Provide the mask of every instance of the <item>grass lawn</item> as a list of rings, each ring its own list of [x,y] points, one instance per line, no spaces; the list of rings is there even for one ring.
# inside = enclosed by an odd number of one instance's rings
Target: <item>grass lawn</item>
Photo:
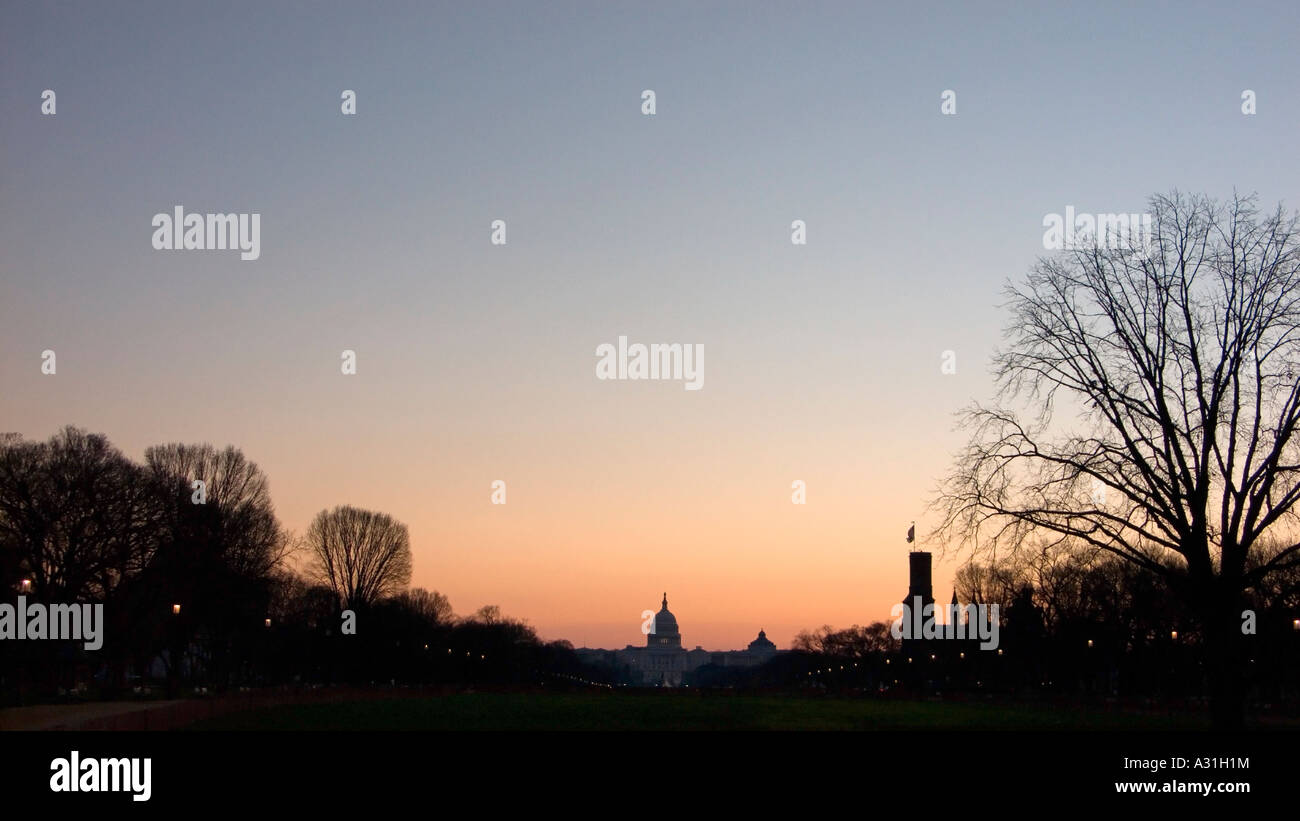
[[[953,729],[990,730],[1197,730],[1209,726],[1204,717],[1061,708],[1033,705],[978,704],[826,697],[789,697],[762,695],[710,695],[695,693],[477,693],[282,706],[234,713],[195,723],[191,728],[201,730],[861,730],[930,730]]]

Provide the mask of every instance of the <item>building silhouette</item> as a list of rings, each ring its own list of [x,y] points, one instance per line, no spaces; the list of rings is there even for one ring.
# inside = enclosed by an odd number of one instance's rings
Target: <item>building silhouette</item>
[[[677,619],[669,609],[665,591],[660,610],[654,616],[652,629],[647,633],[645,646],[629,645],[620,650],[580,649],[576,651],[583,662],[597,666],[621,669],[628,683],[641,686],[677,687],[691,684],[691,675],[705,666],[726,667],[753,667],[764,663],[780,653],[762,629],[745,650],[708,651],[697,645],[693,650],[684,649]]]

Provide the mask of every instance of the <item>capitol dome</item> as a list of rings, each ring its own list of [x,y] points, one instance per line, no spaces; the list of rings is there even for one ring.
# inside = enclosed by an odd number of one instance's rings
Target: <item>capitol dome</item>
[[[656,646],[669,645],[677,647],[681,647],[681,639],[679,627],[675,617],[668,609],[665,591],[661,609],[655,616],[654,625],[654,632],[647,636],[647,646]]]

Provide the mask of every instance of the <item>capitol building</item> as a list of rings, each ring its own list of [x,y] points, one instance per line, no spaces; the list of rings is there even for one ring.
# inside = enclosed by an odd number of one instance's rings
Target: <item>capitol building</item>
[[[765,663],[780,652],[761,629],[745,651],[706,651],[700,645],[688,651],[683,647],[681,633],[676,617],[668,608],[666,592],[660,609],[654,616],[652,629],[647,633],[645,646],[628,645],[622,650],[597,650],[584,648],[576,651],[585,663],[601,666],[623,668],[631,683],[644,686],[662,686],[675,687],[690,683],[690,674],[709,664],[719,667],[752,667]]]

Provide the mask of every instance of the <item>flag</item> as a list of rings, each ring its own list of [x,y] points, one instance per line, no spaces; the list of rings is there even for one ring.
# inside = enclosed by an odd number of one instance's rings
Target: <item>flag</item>
[[[914,542],[915,532],[915,527],[914,522],[907,532],[906,542],[910,543]]]

